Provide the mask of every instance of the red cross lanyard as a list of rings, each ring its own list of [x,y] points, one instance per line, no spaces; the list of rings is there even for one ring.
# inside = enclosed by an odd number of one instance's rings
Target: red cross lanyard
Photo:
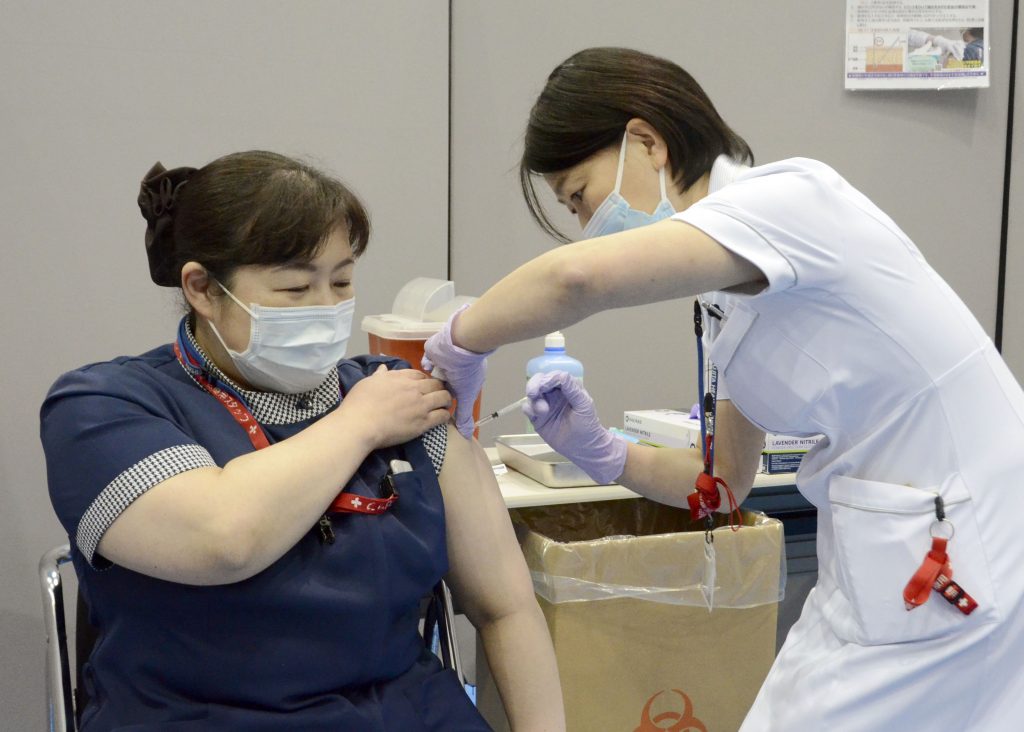
[[[221,404],[244,430],[256,450],[268,447],[270,443],[258,422],[241,400],[227,391],[211,384],[196,368],[189,368],[179,347],[175,342],[174,347],[175,355],[194,379]],[[370,498],[342,490],[327,509],[328,513],[349,513],[380,514],[385,512],[399,499],[392,480],[386,481],[392,492],[387,498],[380,499]]]

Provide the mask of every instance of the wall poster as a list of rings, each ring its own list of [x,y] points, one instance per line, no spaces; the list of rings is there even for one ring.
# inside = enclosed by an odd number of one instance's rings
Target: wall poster
[[[845,83],[846,89],[928,89],[985,88],[989,87],[988,28],[989,0],[847,0],[847,17]]]

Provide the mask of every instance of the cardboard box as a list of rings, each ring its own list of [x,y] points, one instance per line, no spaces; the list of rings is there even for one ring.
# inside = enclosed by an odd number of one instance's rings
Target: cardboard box
[[[709,574],[703,525],[690,523],[688,512],[639,499],[525,509],[513,511],[540,605],[548,622],[558,662],[569,732],[652,732],[669,729],[727,732],[738,729],[774,659],[784,542],[781,522],[758,514],[744,513],[744,525],[737,533],[724,526],[714,531],[714,574]],[[478,705],[488,722],[497,730],[509,729],[483,654],[477,651]],[[714,587],[712,610],[707,609],[708,579]]]
[[[650,410],[633,410],[624,412],[623,431],[644,441],[658,446],[671,447],[696,447],[700,445],[700,420],[689,418],[689,412],[676,409],[652,409]]]

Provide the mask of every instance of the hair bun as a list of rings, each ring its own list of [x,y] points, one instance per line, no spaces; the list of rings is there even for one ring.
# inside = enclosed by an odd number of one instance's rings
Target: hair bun
[[[173,235],[173,212],[179,191],[197,169],[190,167],[181,167],[168,170],[158,161],[147,173],[141,182],[138,203],[141,212],[147,223],[145,242],[151,277],[156,284],[171,287],[180,286],[179,273],[175,271],[175,249]]]

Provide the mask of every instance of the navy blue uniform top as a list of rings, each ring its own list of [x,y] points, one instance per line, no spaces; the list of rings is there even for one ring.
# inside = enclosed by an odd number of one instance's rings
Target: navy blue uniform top
[[[322,544],[316,526],[271,566],[247,580],[227,585],[193,586],[153,578],[110,563],[96,551],[103,533],[134,499],[167,478],[198,467],[221,466],[254,448],[244,431],[220,403],[190,378],[167,344],[137,357],[123,357],[68,372],[55,383],[42,406],[41,425],[51,501],[71,540],[73,560],[99,639],[82,673],[91,701],[83,713],[82,731],[127,729],[140,732],[152,730],[487,730],[457,681],[424,647],[418,628],[420,600],[447,570],[443,503],[436,475],[444,458],[445,434],[443,425],[412,441],[370,454],[344,489],[377,498],[391,459],[407,459],[415,470],[395,476],[399,500],[384,515],[333,514],[334,544]],[[316,390],[296,395],[238,391],[272,443],[293,435],[337,407],[349,389],[383,363],[392,369],[406,364],[390,357],[362,357],[343,361]],[[213,383],[229,381],[207,358],[207,375]],[[181,329],[196,346],[187,325]]]

